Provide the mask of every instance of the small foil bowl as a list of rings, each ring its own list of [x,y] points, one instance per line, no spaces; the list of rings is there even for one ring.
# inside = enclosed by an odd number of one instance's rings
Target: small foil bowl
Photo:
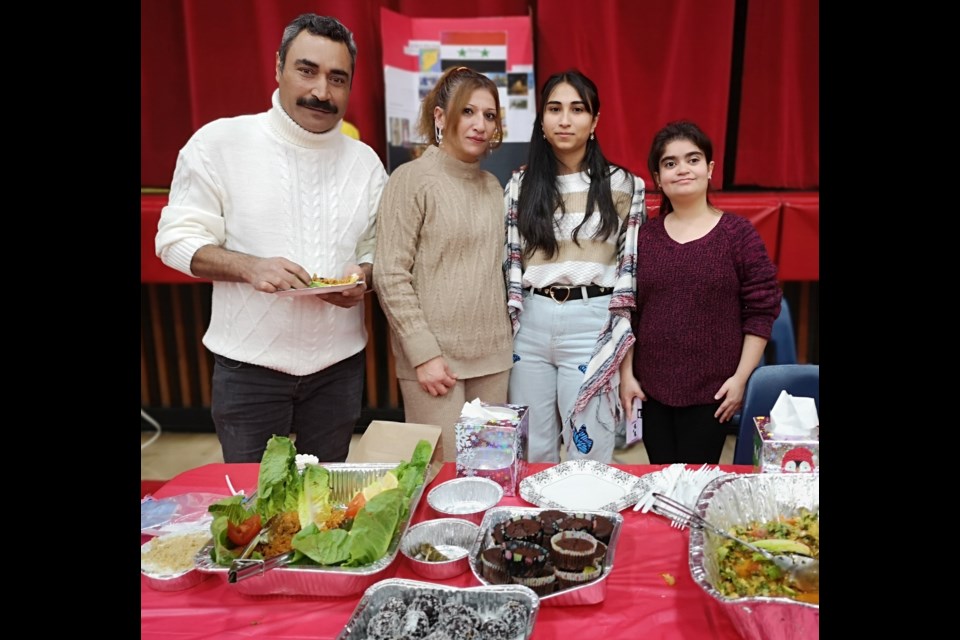
[[[499,503],[503,496],[503,487],[496,482],[482,477],[463,477],[444,482],[432,489],[427,496],[427,501],[430,507],[442,518],[462,518],[479,525],[483,518],[486,511]]]
[[[148,586],[155,590],[162,591],[178,591],[188,589],[199,584],[209,576],[195,569],[195,567],[176,572],[170,572],[154,571],[144,567],[142,559],[141,573],[144,577]],[[141,553],[142,557],[148,553],[151,547],[161,537],[156,537],[141,546]],[[174,538],[182,534],[169,534],[166,538]]]
[[[419,523],[409,528],[401,541],[401,552],[407,559],[412,569],[422,577],[432,580],[442,580],[454,577],[467,571],[469,567],[468,553],[480,531],[480,526],[459,518],[440,518]],[[430,561],[418,558],[418,552],[425,543],[430,545],[449,559],[445,561]]]

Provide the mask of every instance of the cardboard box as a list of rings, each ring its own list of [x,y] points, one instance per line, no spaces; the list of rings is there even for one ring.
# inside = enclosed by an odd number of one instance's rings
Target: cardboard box
[[[815,429],[816,435],[815,439],[799,436],[774,438],[769,429],[769,416],[754,417],[755,428],[753,465],[760,473],[781,473],[804,472],[819,473],[819,427]]]
[[[480,424],[462,416],[455,428],[457,448],[456,463],[456,477],[475,476],[490,478],[502,486],[505,496],[516,496],[526,468],[529,417],[527,405],[481,403],[481,407],[495,407],[508,408],[518,412],[517,420],[488,420]]]
[[[422,439],[428,441],[433,448],[430,464],[427,469],[424,486],[428,485],[438,474],[443,464],[443,457],[441,433],[441,427],[433,425],[373,420],[367,427],[359,440],[352,446],[345,462],[392,462],[409,461],[418,442]]]

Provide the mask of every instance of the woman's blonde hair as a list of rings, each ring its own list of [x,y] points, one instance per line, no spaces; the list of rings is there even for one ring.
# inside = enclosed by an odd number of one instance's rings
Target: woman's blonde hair
[[[434,87],[423,100],[417,124],[418,133],[432,145],[439,146],[439,141],[436,134],[434,111],[437,106],[443,110],[446,117],[446,127],[455,130],[462,115],[463,109],[473,92],[478,89],[486,89],[493,95],[496,109],[496,119],[495,132],[489,142],[489,148],[493,150],[501,145],[503,138],[503,133],[498,88],[490,78],[467,67],[461,66],[451,68],[445,71]]]

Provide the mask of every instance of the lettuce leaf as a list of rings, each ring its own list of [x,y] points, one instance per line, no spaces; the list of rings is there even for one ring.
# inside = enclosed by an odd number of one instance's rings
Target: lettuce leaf
[[[383,491],[375,496],[358,512],[350,532],[350,556],[344,567],[358,567],[373,563],[384,556],[401,521],[402,515],[408,508],[408,502],[400,488]]]
[[[301,479],[296,466],[296,451],[291,439],[281,436],[273,436],[268,442],[260,464],[258,480],[257,510],[265,524],[275,515],[284,512],[298,511],[299,496],[301,487]]]
[[[295,550],[308,557],[315,562],[322,565],[338,565],[347,560],[349,556],[350,532],[343,529],[336,529],[320,531],[315,524],[311,523],[296,534],[292,540],[292,545]]]
[[[329,471],[321,466],[308,464],[305,468],[301,478],[302,482],[297,509],[301,528],[306,528],[307,524],[324,522],[330,518],[333,512],[333,506],[330,501]]]

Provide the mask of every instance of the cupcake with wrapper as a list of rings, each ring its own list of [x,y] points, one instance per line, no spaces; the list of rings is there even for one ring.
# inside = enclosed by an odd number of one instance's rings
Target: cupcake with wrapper
[[[567,512],[555,509],[548,509],[537,514],[541,522],[544,540],[549,540],[555,533],[559,532],[558,523],[569,516]]]
[[[501,547],[506,562],[507,572],[511,577],[535,577],[547,562],[548,552],[544,547],[526,541],[507,541]]]
[[[554,566],[548,561],[531,575],[523,577],[513,576],[510,580],[515,584],[519,584],[527,587],[533,590],[539,596],[543,596],[548,595],[554,591],[557,579]]]
[[[593,535],[584,531],[561,531],[553,536],[550,541],[550,557],[555,567],[563,571],[582,571],[586,566],[591,565],[596,553],[598,542]]]
[[[524,541],[539,545],[542,543],[542,522],[535,516],[517,516],[505,522],[502,530],[504,541]]]
[[[609,544],[613,529],[613,523],[606,517],[598,515],[593,515],[593,528],[591,532],[594,537],[599,541],[605,544]]]
[[[584,531],[592,534],[594,526],[594,516],[582,513],[576,513],[559,520],[556,525],[557,531]]]
[[[492,584],[505,584],[509,582],[509,578],[506,565],[506,559],[502,547],[498,546],[492,546],[484,550],[481,554],[481,569],[483,577]]]

